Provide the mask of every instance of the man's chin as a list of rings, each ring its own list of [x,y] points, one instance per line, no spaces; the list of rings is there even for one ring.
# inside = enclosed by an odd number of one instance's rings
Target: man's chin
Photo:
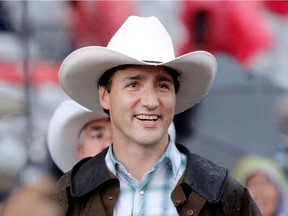
[[[159,144],[161,141],[161,136],[154,136],[150,133],[147,134],[140,139],[138,139],[139,143],[139,144],[149,146],[151,146]]]

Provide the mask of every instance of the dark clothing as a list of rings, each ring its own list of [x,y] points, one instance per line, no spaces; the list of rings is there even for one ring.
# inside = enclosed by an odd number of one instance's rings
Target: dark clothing
[[[244,188],[235,180],[228,175],[228,170],[218,166],[212,162],[200,156],[190,153],[183,145],[177,145],[178,150],[187,156],[187,166],[185,171],[171,195],[171,198],[177,210],[179,215],[208,216],[228,215],[229,216],[256,216],[261,215],[250,195],[248,191]],[[56,197],[64,211],[63,215],[76,216],[107,216],[113,215],[113,209],[118,197],[120,188],[119,181],[107,168],[105,161],[107,149],[94,157],[82,160],[70,171],[59,179]]]

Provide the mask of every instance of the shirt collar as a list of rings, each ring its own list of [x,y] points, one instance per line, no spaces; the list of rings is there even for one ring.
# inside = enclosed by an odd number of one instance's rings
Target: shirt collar
[[[165,160],[171,161],[170,162],[174,176],[177,177],[179,171],[181,166],[181,154],[176,147],[175,142],[171,139],[169,139],[169,141],[168,145],[166,149],[161,156],[157,162],[154,167],[158,166],[159,164]],[[116,168],[117,164],[121,164],[117,159],[114,154],[113,152],[112,145],[110,145],[108,151],[108,153],[106,157],[106,161],[110,166],[108,165],[108,166],[110,170],[113,174],[116,174]],[[112,165],[113,163],[113,166],[111,166]]]
[[[181,154],[176,147],[175,142],[173,140],[169,139],[170,140],[167,148],[163,155],[166,154],[165,156],[171,163],[174,176],[177,177],[178,174],[180,170],[181,164]]]

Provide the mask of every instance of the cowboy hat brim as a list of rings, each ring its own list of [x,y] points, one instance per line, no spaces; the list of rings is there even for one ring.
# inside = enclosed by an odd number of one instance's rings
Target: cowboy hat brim
[[[217,64],[214,56],[207,52],[203,51],[197,51],[186,54],[176,58],[170,61],[157,64],[144,62],[149,60],[144,59],[141,61],[109,48],[97,46],[89,46],[77,50],[71,53],[62,63],[59,72],[59,80],[62,87],[67,94],[78,103],[92,111],[103,112],[103,110],[99,102],[98,95],[98,81],[103,74],[108,70],[115,67],[128,64],[133,65],[151,65],[166,66],[176,70],[180,73],[180,86],[179,91],[176,96],[176,101],[175,114],[180,113],[193,106],[201,100],[208,92],[210,88],[216,72]]]

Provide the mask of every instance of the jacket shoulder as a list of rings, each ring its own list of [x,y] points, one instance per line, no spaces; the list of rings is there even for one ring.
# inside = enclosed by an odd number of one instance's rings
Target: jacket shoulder
[[[239,216],[243,215],[252,216],[261,216],[261,214],[256,204],[252,198],[248,190],[239,183],[238,181],[231,177],[229,177],[226,182],[224,188],[223,193],[221,197],[222,204],[225,212],[230,214],[228,215],[239,215]]]
[[[196,154],[192,153],[185,147],[181,145],[177,145],[178,150],[183,153],[187,156],[187,165],[184,177],[182,182],[190,186],[190,188],[210,203],[217,203],[221,204],[226,215],[240,216],[244,215],[251,216],[261,216],[260,212],[255,203],[251,197],[247,189],[245,188],[237,181],[230,176],[228,169],[217,165],[217,164],[203,157]]]
[[[226,181],[228,177],[228,169],[224,168],[205,158],[196,154],[192,153],[185,147],[181,145],[176,145],[179,151],[187,156],[187,165],[184,177],[183,182],[191,187],[191,189],[197,193],[206,200],[211,203],[215,203],[219,201],[223,192]]]

